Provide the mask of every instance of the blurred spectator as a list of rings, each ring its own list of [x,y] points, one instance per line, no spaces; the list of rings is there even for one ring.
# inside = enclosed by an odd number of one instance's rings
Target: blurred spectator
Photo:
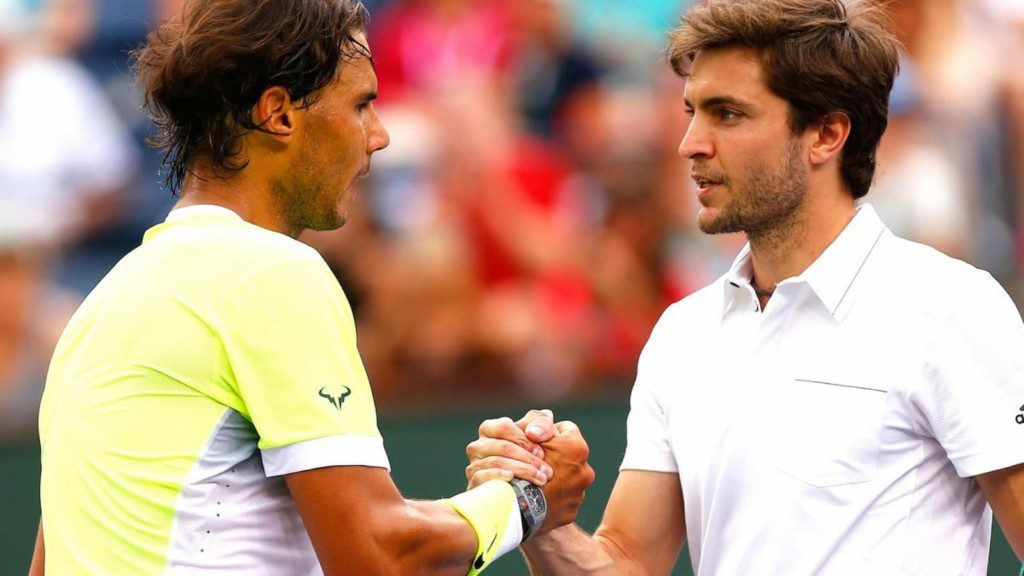
[[[33,12],[21,6],[17,0],[3,0],[9,15],[0,31],[0,191],[0,197],[17,198],[27,205],[36,206],[51,216],[46,224],[55,240],[69,242],[107,224],[113,219],[117,195],[132,179],[135,159],[128,135],[97,84],[78,64],[55,51],[68,45],[61,36],[40,37],[37,30],[44,28],[55,34],[64,27],[46,27],[47,18],[59,19],[60,10],[47,4],[43,12]],[[71,6],[68,0],[54,0],[62,6]]]
[[[993,59],[992,54],[1005,53],[999,44],[1005,39],[1006,21],[987,18],[983,0],[901,0],[884,4],[893,16],[897,35],[906,48],[906,67],[912,71],[919,124],[927,126],[929,146],[945,156],[952,165],[944,171],[956,173],[964,185],[956,187],[963,196],[956,201],[965,207],[962,217],[972,220],[967,226],[970,238],[966,255],[971,262],[989,270],[1004,280],[1016,273],[1013,237],[1014,216],[1010,168],[1003,153],[1007,141],[1013,137],[1004,121],[1005,102],[1002,96],[1006,80],[1011,72],[1011,57]]]
[[[50,356],[61,330],[78,303],[77,297],[54,286],[47,281],[46,274],[54,239],[48,232],[51,215],[37,207],[23,204],[8,197],[0,197],[0,439],[29,439],[36,435],[36,417]]]
[[[510,24],[509,3],[498,0],[396,0],[374,15],[369,38],[374,54],[382,101],[416,95],[425,92],[444,93],[454,83],[466,77],[493,77],[508,70],[514,48]]]
[[[0,412],[7,414],[5,428],[24,422],[13,414],[34,418],[32,398],[37,401],[52,345],[68,314],[67,296],[51,286],[46,277],[60,249],[109,224],[116,216],[116,199],[133,174],[134,155],[127,135],[93,79],[78,65],[62,55],[60,51],[75,45],[85,32],[73,23],[82,15],[66,16],[64,10],[80,11],[86,4],[60,0],[33,9],[26,3],[15,0],[0,0],[0,261],[0,356],[0,382],[5,392],[0,398]]]
[[[915,66],[912,62],[904,62],[891,95],[889,125],[880,145],[876,181],[866,200],[874,205],[885,222],[897,235],[930,245],[956,258],[969,260],[974,256],[972,231],[975,215],[971,210],[969,190],[949,150],[936,144],[938,131],[930,124],[921,106],[920,87]]]
[[[568,102],[584,93],[590,93],[600,89],[599,83],[604,67],[572,34],[570,14],[561,0],[522,0],[513,4],[513,20],[517,32],[518,48],[512,72],[512,82],[517,98],[517,108],[522,112],[528,129],[542,136],[551,136],[554,118]]]
[[[392,146],[377,159],[343,230],[306,236],[337,273],[357,315],[359,346],[379,399],[385,403],[531,398],[540,401],[629,388],[640,350],[664,307],[712,281],[726,269],[745,240],[741,235],[705,236],[695,229],[696,204],[687,161],[675,153],[688,124],[681,96],[685,82],[670,73],[659,51],[689,0],[375,0],[369,33],[380,82],[380,113],[391,133]],[[182,0],[153,0],[129,4],[114,0],[0,0],[0,387],[0,415],[19,414],[34,401],[54,336],[68,311],[68,296],[53,287],[54,268],[64,284],[86,291],[174,199],[156,185],[157,153],[145,153],[142,181],[131,180],[137,148],[147,127],[133,99],[125,51],[144,31],[143,20],[176,14]],[[1004,281],[1017,283],[1024,260],[1024,84],[1024,4],[1016,0],[900,0],[886,3],[907,53],[893,96],[889,131],[881,143],[876,187],[868,197],[895,231],[992,270]],[[78,50],[116,98],[111,108],[93,79],[68,57]],[[120,126],[135,126],[135,148]]]

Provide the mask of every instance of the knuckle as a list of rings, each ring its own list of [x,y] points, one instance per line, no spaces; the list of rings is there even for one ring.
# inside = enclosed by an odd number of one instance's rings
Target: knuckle
[[[515,445],[508,443],[502,443],[500,446],[500,454],[505,457],[512,458],[515,454]]]

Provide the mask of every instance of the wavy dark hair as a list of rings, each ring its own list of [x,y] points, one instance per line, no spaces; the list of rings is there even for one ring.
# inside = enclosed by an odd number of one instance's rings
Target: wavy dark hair
[[[695,8],[685,15],[680,26],[669,36],[668,57],[674,71],[685,77],[694,58],[700,50],[738,46],[759,50],[768,88],[790,104],[789,127],[795,134],[820,121],[830,112],[841,111],[850,117],[852,127],[840,161],[841,177],[855,199],[868,194],[875,173],[877,147],[887,125],[889,94],[898,71],[899,43],[889,31],[883,7],[861,0],[713,0],[706,5]]]
[[[198,156],[211,161],[216,177],[227,177],[248,165],[240,140],[249,131],[268,131],[252,120],[252,111],[264,90],[275,85],[285,88],[292,99],[306,108],[314,102],[317,92],[335,80],[341,62],[369,55],[368,47],[354,37],[365,29],[369,14],[359,0],[187,0],[181,12],[148,35],[146,43],[133,52],[134,67],[144,96],[144,104],[159,132],[148,141],[151,146],[164,150],[162,177],[166,185],[177,195]]]

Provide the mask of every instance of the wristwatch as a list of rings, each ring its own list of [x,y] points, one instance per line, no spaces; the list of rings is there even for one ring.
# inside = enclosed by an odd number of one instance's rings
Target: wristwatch
[[[522,541],[524,542],[536,534],[546,517],[547,505],[545,497],[541,489],[528,481],[520,479],[516,479],[510,482],[514,490],[521,515],[523,535]]]

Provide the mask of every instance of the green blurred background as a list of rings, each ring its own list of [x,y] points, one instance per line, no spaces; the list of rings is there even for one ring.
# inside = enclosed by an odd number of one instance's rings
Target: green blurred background
[[[390,458],[396,483],[408,497],[428,499],[440,498],[464,490],[465,445],[475,437],[476,428],[483,419],[504,415],[515,417],[525,412],[525,406],[507,412],[483,411],[444,415],[382,415],[380,424]],[[0,448],[0,477],[5,488],[3,517],[0,521],[0,574],[24,574],[28,568],[39,515],[38,492],[39,468],[38,447],[28,446]],[[591,446],[591,463],[598,474],[580,514],[579,523],[590,532],[596,528],[616,477],[617,469],[625,447],[625,421],[628,409],[627,400],[562,406],[555,409],[559,419],[569,419],[579,424]],[[1017,576],[1019,565],[1003,536],[997,531],[993,538],[988,575],[993,576]],[[486,572],[492,576],[528,574],[520,555],[512,554],[498,561]],[[673,571],[673,575],[691,575],[689,561],[685,553]]]

